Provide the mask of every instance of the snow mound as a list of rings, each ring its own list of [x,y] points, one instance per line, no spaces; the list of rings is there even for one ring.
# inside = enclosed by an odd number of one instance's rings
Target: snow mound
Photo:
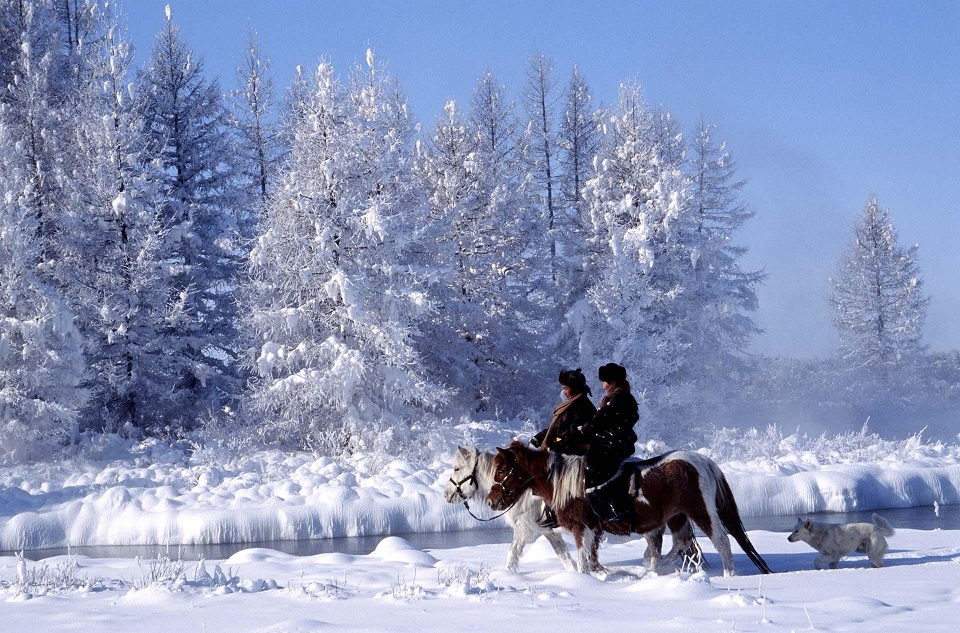
[[[318,631],[325,631],[334,627],[330,624],[322,621],[310,619],[298,619],[278,623],[262,629],[260,629],[260,633],[314,633]]]
[[[437,564],[437,559],[413,546],[409,541],[399,537],[388,537],[380,542],[377,547],[369,556],[379,558],[386,562],[401,562],[411,565],[431,567]]]

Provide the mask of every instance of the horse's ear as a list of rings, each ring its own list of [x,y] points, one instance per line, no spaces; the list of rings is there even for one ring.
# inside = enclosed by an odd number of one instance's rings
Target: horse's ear
[[[469,454],[469,449],[462,446],[458,446],[458,454],[464,457],[468,457],[470,453]]]

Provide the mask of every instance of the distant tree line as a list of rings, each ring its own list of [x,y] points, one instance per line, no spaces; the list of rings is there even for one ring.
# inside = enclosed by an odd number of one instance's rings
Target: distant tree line
[[[207,423],[261,439],[336,454],[415,436],[420,425],[449,416],[545,416],[556,401],[558,368],[622,362],[641,405],[640,435],[676,442],[721,416],[769,377],[769,361],[747,354],[763,272],[743,269],[736,232],[754,213],[743,201],[734,161],[712,126],[701,121],[687,134],[669,112],[646,103],[638,83],[626,82],[609,108],[595,102],[584,74],[575,66],[563,87],[550,57],[532,55],[517,107],[491,70],[480,76],[468,104],[447,102],[430,130],[421,131],[400,86],[371,51],[342,78],[327,62],[298,72],[281,97],[275,90],[268,58],[251,32],[238,69],[236,88],[226,95],[182,37],[170,12],[145,64],[135,70],[120,19],[107,4],[90,0],[0,0],[0,452],[15,458],[37,442],[70,443],[83,430],[171,436]],[[927,355],[920,336],[925,304],[913,250],[900,251],[888,217],[871,200],[832,288],[842,345],[838,358],[852,402],[939,370],[952,382],[956,367]]]

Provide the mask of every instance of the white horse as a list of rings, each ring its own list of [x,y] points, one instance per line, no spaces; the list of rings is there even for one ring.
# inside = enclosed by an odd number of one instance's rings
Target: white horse
[[[576,568],[558,529],[542,528],[540,521],[545,506],[541,499],[526,491],[505,514],[506,521],[513,529],[513,540],[508,554],[506,567],[507,571],[517,571],[520,557],[527,544],[540,535],[545,536],[566,570],[575,572]],[[493,482],[493,460],[496,454],[488,452],[481,453],[475,448],[459,447],[453,459],[453,473],[445,489],[445,498],[450,503],[467,503],[473,499],[486,507],[486,497]]]
[[[577,568],[558,529],[546,528],[540,525],[545,504],[528,490],[503,514],[514,531],[512,544],[508,553],[506,570],[517,571],[520,557],[527,544],[542,535],[547,539],[566,570],[574,572]],[[453,459],[453,473],[445,489],[445,498],[450,503],[464,503],[469,511],[469,501],[477,501],[485,506],[487,496],[494,481],[494,453],[488,452],[481,453],[478,449],[459,447]],[[688,520],[681,525],[672,525],[672,549],[664,560],[672,562],[681,557],[699,558],[700,549]],[[663,527],[645,535],[648,544],[644,557],[646,566],[654,571],[661,562],[661,550],[664,531]]]

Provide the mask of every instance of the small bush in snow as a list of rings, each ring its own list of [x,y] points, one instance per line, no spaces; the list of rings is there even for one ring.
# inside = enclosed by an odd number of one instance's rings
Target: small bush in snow
[[[472,571],[464,563],[455,567],[438,570],[438,583],[443,589],[444,593],[449,594],[453,593],[465,595],[484,593],[491,588],[489,567],[485,564],[481,564],[477,570]]]
[[[141,557],[136,557],[136,562],[141,574],[140,579],[134,582],[134,589],[142,589],[152,586],[164,586],[170,588],[180,588],[186,581],[185,564],[182,559],[173,560],[166,556],[158,553],[155,557],[145,560]]]
[[[70,591],[97,591],[105,589],[103,579],[98,575],[90,577],[80,571],[80,568],[75,558],[69,557],[53,566],[43,561],[30,568],[20,552],[18,556],[17,573],[17,579],[11,586],[19,594],[45,595],[49,593],[62,593]]]

